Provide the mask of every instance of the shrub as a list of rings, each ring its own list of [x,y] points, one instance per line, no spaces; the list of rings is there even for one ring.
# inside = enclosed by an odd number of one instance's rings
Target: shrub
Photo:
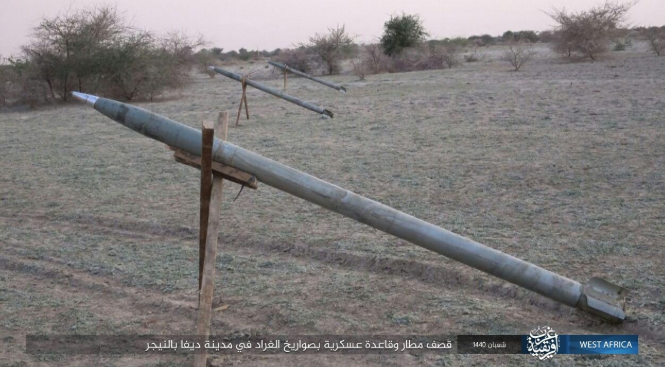
[[[12,89],[16,82],[19,78],[17,74],[13,68],[9,65],[4,65],[0,64],[0,106],[8,105],[11,101]]]
[[[47,89],[46,96],[52,99],[60,98],[65,102],[73,90],[89,93],[100,93],[110,97],[129,99],[142,98],[151,98],[168,89],[179,88],[189,80],[188,72],[196,60],[193,49],[204,44],[201,39],[191,39],[183,33],[170,33],[164,37],[156,37],[148,32],[128,27],[113,7],[97,7],[67,13],[51,18],[43,18],[36,28],[30,43],[22,47],[22,61],[25,65],[24,82],[22,88],[28,103],[43,100],[42,89]]]
[[[217,73],[208,67],[214,65],[215,60],[218,60],[214,53],[210,50],[205,49],[201,49],[200,51],[196,53],[197,64],[198,66],[199,72],[207,75],[211,78],[215,78]]]
[[[417,47],[405,48],[400,54],[395,55],[391,58],[387,58],[386,69],[390,72],[403,72],[427,70],[434,70],[454,67],[461,64],[460,47],[454,44],[443,45],[441,41],[434,41],[421,44]]]
[[[416,70],[423,70],[419,69],[419,65],[422,61],[421,52],[420,52],[414,48],[407,48],[402,50],[399,54],[395,54],[391,57],[389,66],[388,71],[392,73],[395,72],[406,72]]]
[[[158,95],[169,89],[178,89],[184,86],[189,80],[189,72],[194,58],[193,49],[195,45],[199,45],[202,41],[193,41],[181,33],[171,33],[162,39],[157,39],[147,32],[135,32],[116,40],[114,44],[105,49],[104,62],[99,72],[102,83],[101,90],[107,95],[130,100],[140,98],[152,100]]]
[[[665,27],[657,28],[659,27],[651,27],[646,30],[645,35],[651,49],[657,56],[661,56],[665,50]]]
[[[613,47],[613,51],[617,52],[624,51],[626,50],[629,45],[630,47],[630,41],[628,40],[616,39]]]
[[[539,32],[538,37],[539,37],[539,41],[543,43],[549,43],[554,41],[554,32],[550,30],[545,30],[547,31],[543,31]]]
[[[240,48],[238,51],[238,56],[237,56],[240,60],[247,61],[251,59],[252,58],[252,54],[246,49],[244,48]]]
[[[495,43],[495,38],[488,34],[483,34],[485,35],[480,36],[480,40],[482,41],[484,45],[491,45]]]
[[[584,57],[588,57],[593,60],[599,55],[607,51],[609,42],[613,35],[625,20],[626,14],[634,3],[615,3],[607,1],[604,5],[594,7],[588,10],[575,13],[568,13],[565,9],[555,10],[549,14],[559,25],[556,30],[555,45],[554,49],[565,54],[571,58],[574,52]]]
[[[536,54],[534,50],[524,42],[511,42],[508,46],[501,59],[507,62],[512,66],[515,71],[519,71],[521,67],[532,59]]]
[[[418,61],[414,64],[415,70],[430,70],[443,69],[445,64],[444,60],[444,56],[445,52],[442,47],[432,43],[428,43],[427,46],[421,48],[417,50],[417,57]]]
[[[354,38],[346,33],[344,25],[333,28],[329,28],[327,34],[317,34],[309,39],[309,44],[305,46],[308,47],[318,55],[326,66],[328,74],[335,74],[339,72],[339,62],[343,55],[352,52],[351,50]]]
[[[403,13],[401,16],[391,15],[390,19],[384,23],[384,32],[380,40],[382,46],[385,53],[389,56],[394,56],[399,54],[406,48],[413,47],[423,41],[428,34],[425,30],[421,20],[418,15],[408,15]]]
[[[0,106],[13,105],[19,104],[22,105],[27,105],[33,108],[48,101],[49,97],[47,87],[43,81],[34,79],[29,77],[30,74],[29,65],[22,60],[18,60],[10,58],[8,64],[0,65]]]
[[[361,60],[352,60],[353,72],[359,79],[360,80],[364,80],[368,70],[367,65]]]
[[[461,50],[458,46],[454,45],[447,45],[449,46],[444,46],[443,61],[449,69],[461,65],[460,56],[460,50]]]
[[[292,68],[306,73],[310,73],[311,69],[310,63],[307,56],[306,52],[302,49],[290,49],[288,50],[283,50],[274,58],[275,60],[285,64]]]
[[[385,55],[380,45],[378,44],[369,44],[364,46],[362,61],[364,65],[366,72],[370,74],[375,74],[383,72],[388,70],[390,65],[390,61]]]
[[[442,58],[444,63],[448,68],[452,68],[457,66],[461,64],[461,59],[460,54],[464,47],[467,45],[468,41],[463,38],[447,38],[441,41],[442,51]]]
[[[481,61],[480,60],[476,54],[466,54],[468,55],[464,55],[464,61],[468,63],[475,62]]]
[[[521,31],[516,34],[515,35],[514,40],[519,42],[520,41],[532,43],[537,43],[540,39],[540,38],[536,32],[528,30],[524,31]]]

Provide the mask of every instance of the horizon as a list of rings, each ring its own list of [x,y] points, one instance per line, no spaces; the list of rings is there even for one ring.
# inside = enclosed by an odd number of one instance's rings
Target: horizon
[[[438,39],[487,34],[498,37],[506,31],[532,30],[538,32],[551,29],[556,24],[545,12],[555,8],[565,8],[570,11],[583,10],[602,3],[594,0],[506,0],[499,3],[491,0],[472,0],[461,3],[450,1],[424,1],[406,4],[396,0],[379,1],[375,0],[357,1],[341,0],[333,4],[321,1],[291,0],[277,4],[253,0],[241,3],[221,3],[208,0],[197,0],[184,4],[174,1],[145,0],[141,1],[119,0],[112,2],[57,0],[34,0],[28,1],[10,0],[8,6],[10,10],[0,14],[0,33],[13,36],[0,38],[0,54],[3,58],[20,55],[20,47],[29,41],[33,30],[43,18],[51,18],[63,13],[69,8],[73,10],[88,8],[97,5],[115,5],[119,13],[133,26],[159,34],[171,31],[182,31],[191,36],[201,36],[207,41],[206,48],[218,47],[227,52],[244,48],[248,50],[269,50],[291,48],[306,42],[316,33],[324,33],[329,28],[344,24],[348,33],[357,36],[357,43],[375,42],[382,34],[384,22],[393,14],[418,14],[430,35],[430,39]],[[665,25],[665,2],[657,0],[641,0],[629,11],[627,22],[630,27]],[[250,16],[223,17],[225,13],[241,14],[250,13]]]

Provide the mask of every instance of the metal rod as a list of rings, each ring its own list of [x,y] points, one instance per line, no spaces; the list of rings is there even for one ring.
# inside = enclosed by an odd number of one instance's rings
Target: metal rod
[[[319,78],[312,76],[308,74],[292,68],[285,64],[273,61],[268,61],[269,64],[273,66],[300,76],[311,80],[327,86],[331,88],[335,89],[343,93],[346,93],[346,89],[344,87],[331,83]]]
[[[620,322],[626,317],[623,308],[614,304],[608,296],[625,297],[627,290],[605,281],[591,281],[584,286],[577,282],[474,241],[332,184],[219,139],[215,139],[213,147],[213,160],[254,175],[260,181],[268,185],[430,250],[545,296],[569,306],[579,308],[613,322]],[[137,132],[164,143],[198,156],[201,151],[201,132],[190,127],[140,108],[115,101],[75,92],[76,97],[106,116]]]
[[[289,95],[281,91],[275,89],[256,82],[250,79],[246,78],[245,79],[246,84],[276,97],[286,100],[302,107],[318,113],[326,117],[333,118],[333,112],[327,109],[322,108]],[[211,65],[209,68],[222,75],[242,83],[243,77],[240,75]]]

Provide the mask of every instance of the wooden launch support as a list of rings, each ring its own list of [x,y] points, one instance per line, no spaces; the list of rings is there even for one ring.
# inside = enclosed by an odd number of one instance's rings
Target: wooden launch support
[[[246,92],[247,86],[246,79],[247,81],[247,75],[243,76],[241,81],[242,89],[242,93],[240,102],[236,121],[235,125],[236,127],[239,125],[239,121],[242,110],[243,102],[245,107],[246,117],[249,121],[249,116],[247,100]]]
[[[285,69],[283,69],[284,84],[283,89],[285,93],[287,89],[287,79],[288,71]]]
[[[199,297],[196,332],[199,337],[203,339],[209,337],[212,311],[215,269],[217,254],[219,222],[219,217],[221,208],[223,181],[225,179],[256,190],[258,186],[256,178],[252,175],[234,168],[212,161],[212,154],[215,137],[222,140],[226,140],[228,127],[228,112],[221,112],[215,127],[210,121],[204,121],[202,125],[202,151],[200,157],[175,148],[174,158],[177,162],[201,169],[200,218],[199,249]],[[207,355],[204,350],[195,354],[194,367],[206,367]]]

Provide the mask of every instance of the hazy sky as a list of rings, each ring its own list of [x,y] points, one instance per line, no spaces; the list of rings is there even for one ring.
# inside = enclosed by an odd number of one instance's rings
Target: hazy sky
[[[345,24],[348,32],[359,36],[358,41],[373,41],[381,35],[383,24],[392,13],[418,13],[433,38],[464,36],[487,33],[497,35],[507,30],[546,30],[554,24],[543,11],[563,7],[572,10],[580,10],[602,2],[602,0],[327,0],[191,0],[187,1],[167,0],[117,0],[113,1],[65,0],[0,0],[0,52],[4,57],[17,52],[20,45],[26,42],[33,28],[43,16],[51,17],[69,7],[77,8],[98,4],[115,4],[135,26],[155,32],[164,32],[170,30],[181,30],[193,35],[200,34],[213,45],[229,50],[244,47],[250,49],[269,49],[288,47],[308,40],[309,36],[339,24]],[[665,25],[665,0],[642,0],[629,12],[629,20],[634,26]]]

